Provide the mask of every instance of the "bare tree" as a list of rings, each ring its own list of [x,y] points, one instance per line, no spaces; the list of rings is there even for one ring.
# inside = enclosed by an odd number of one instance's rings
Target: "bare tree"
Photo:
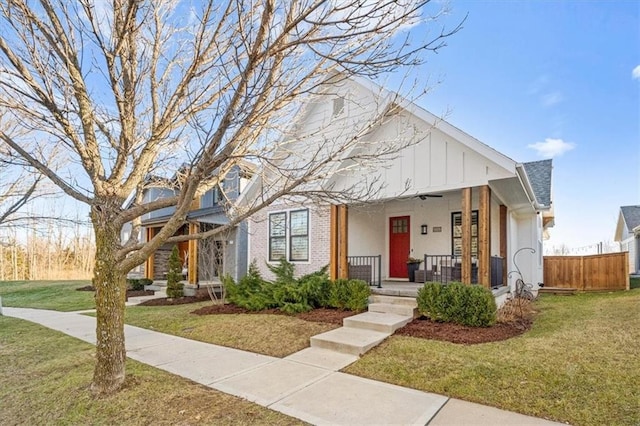
[[[403,148],[392,143],[376,152],[350,157],[359,138],[337,141],[326,140],[293,163],[274,156],[274,141],[283,141],[283,130],[298,106],[315,94],[327,92],[328,82],[356,76],[373,77],[421,63],[425,52],[444,46],[444,39],[460,27],[426,36],[424,29],[442,10],[430,13],[425,1],[348,0],[340,1],[305,0],[248,2],[243,0],[187,2],[152,0],[115,0],[111,2],[48,0],[2,0],[0,31],[0,106],[11,112],[19,125],[0,133],[0,139],[68,195],[89,205],[96,243],[95,279],[97,311],[97,354],[92,389],[97,394],[117,391],[125,379],[124,310],[127,271],[142,263],[164,242],[180,241],[194,236],[174,237],[175,231],[183,224],[193,199],[220,182],[228,171],[240,161],[254,161],[280,180],[279,186],[259,195],[247,208],[235,210],[228,225],[197,236],[202,239],[223,232],[282,196],[311,193],[309,183],[322,181],[339,164],[363,164]],[[161,175],[179,169],[175,196],[143,203],[143,195],[149,174]],[[176,212],[153,238],[144,244],[136,240],[142,214],[173,205]],[[64,168],[56,170],[39,154],[45,145],[56,146],[69,162]],[[129,241],[121,241],[121,228],[130,221],[134,226]],[[420,39],[411,39],[411,26],[423,24]],[[132,193],[135,201],[123,209],[124,201]],[[37,138],[23,138],[24,131],[38,134]],[[325,196],[339,196],[325,188]],[[350,193],[342,187],[340,196]]]
[[[35,192],[42,179],[42,175],[30,173],[26,170],[14,162],[7,153],[0,149],[0,227],[9,223],[19,222],[26,217],[19,214],[29,201],[38,196],[43,195]]]

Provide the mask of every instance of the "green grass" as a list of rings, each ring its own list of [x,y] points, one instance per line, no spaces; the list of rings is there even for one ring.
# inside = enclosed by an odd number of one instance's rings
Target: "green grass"
[[[17,425],[36,424],[40,425],[65,424],[77,425],[204,424],[249,425],[256,424],[279,425],[302,424],[297,420],[246,401],[205,387],[190,381],[131,360],[127,361],[127,377],[124,390],[111,397],[96,399],[91,396],[89,389],[94,363],[94,346],[29,322],[0,316],[0,385],[0,424],[5,425]]]
[[[89,280],[79,280],[77,281],[8,281],[0,282],[0,294],[3,306],[45,309],[60,311],[71,311],[89,309],[95,308],[94,293],[89,291],[76,291],[76,288],[83,287],[91,284]]]
[[[477,345],[460,345],[395,335],[344,370],[349,373],[527,414],[577,425],[640,425],[640,359],[638,352],[640,337],[640,290],[605,294],[581,294],[573,296],[543,296],[535,304],[539,314],[532,330],[521,336],[506,341]]]
[[[194,304],[151,307],[139,306],[126,308],[125,323],[187,338],[282,358],[310,346],[310,337],[338,327],[330,324],[311,322],[284,315],[260,314],[208,315],[201,316],[190,313],[199,307],[211,305],[211,301]]]

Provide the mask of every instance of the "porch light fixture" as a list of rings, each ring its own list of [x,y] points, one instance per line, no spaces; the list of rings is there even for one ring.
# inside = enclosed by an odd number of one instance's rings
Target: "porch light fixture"
[[[424,235],[428,234],[428,228],[427,224],[423,224],[422,226],[421,224],[421,234]]]

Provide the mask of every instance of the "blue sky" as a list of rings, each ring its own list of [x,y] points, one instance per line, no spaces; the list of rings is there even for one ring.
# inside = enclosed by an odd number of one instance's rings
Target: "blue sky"
[[[556,222],[546,247],[565,245],[575,248],[613,239],[620,205],[640,204],[640,68],[633,70],[640,65],[640,1],[475,1],[451,0],[451,13],[443,22],[451,26],[469,13],[463,29],[448,40],[448,45],[436,55],[431,55],[422,70],[441,82],[420,103],[436,115],[450,109],[447,120],[468,133],[517,161],[524,162],[554,157],[554,199]],[[536,147],[549,151],[544,156]]]
[[[425,65],[413,74],[433,82],[441,80],[420,104],[437,115],[449,110],[448,121],[487,144],[517,161],[524,162],[545,158],[533,147],[554,148],[554,200],[556,219],[547,247],[565,245],[576,248],[612,240],[620,205],[640,204],[640,1],[495,1],[451,0],[451,14],[438,23],[452,27],[468,14],[463,30],[448,39],[448,45],[436,55],[429,54]],[[411,28],[413,32],[424,31],[424,25]],[[83,205],[78,212],[87,211]]]

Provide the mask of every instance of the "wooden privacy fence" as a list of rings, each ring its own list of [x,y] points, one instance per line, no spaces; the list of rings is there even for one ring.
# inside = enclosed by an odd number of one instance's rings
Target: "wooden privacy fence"
[[[629,273],[628,252],[617,253],[583,256],[545,256],[543,265],[544,269],[544,281],[545,287],[566,288],[572,288],[581,291],[629,290]]]

